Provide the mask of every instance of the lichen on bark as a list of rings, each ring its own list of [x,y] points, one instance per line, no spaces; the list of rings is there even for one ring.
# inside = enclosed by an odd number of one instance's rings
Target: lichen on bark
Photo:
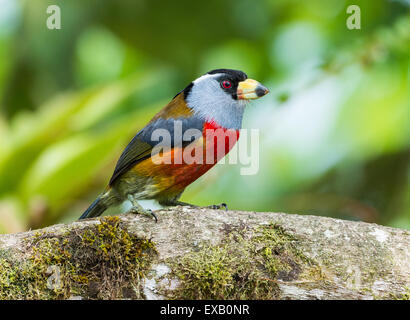
[[[174,276],[178,279],[180,284],[178,288],[169,295],[172,297],[186,299],[280,299],[280,291],[277,283],[277,279],[289,281],[298,279],[302,273],[312,274],[314,270],[316,274],[320,274],[319,267],[310,259],[297,249],[297,239],[278,224],[273,223],[255,228],[251,228],[243,223],[236,226],[224,224],[223,231],[226,235],[218,245],[211,245],[205,242],[200,245],[198,250],[190,252],[179,258],[177,262],[169,261]]]
[[[340,220],[322,217],[263,212],[224,211],[200,208],[175,207],[155,212],[159,219],[158,223],[144,216],[130,214],[86,220],[64,225],[56,225],[40,230],[8,235],[0,235],[0,299],[194,299],[408,299],[410,283],[410,231],[364,223]],[[54,269],[49,267],[57,267],[59,274],[55,278]]]
[[[24,248],[26,258],[22,261],[12,259],[13,255],[4,253],[0,257],[0,299],[68,299],[78,297],[94,299],[142,298],[141,289],[141,280],[155,258],[156,252],[154,243],[148,239],[140,239],[129,233],[121,223],[119,217],[107,217],[101,219],[99,224],[83,230],[69,231],[59,234],[48,232],[38,232],[31,238],[25,240]]]

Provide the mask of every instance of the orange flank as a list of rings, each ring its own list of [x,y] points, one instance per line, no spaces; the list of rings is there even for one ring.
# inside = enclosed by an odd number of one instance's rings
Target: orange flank
[[[226,129],[222,128],[213,122],[208,122],[204,124],[203,132],[203,136],[190,144],[184,148],[180,148],[176,147],[172,149],[162,151],[155,155],[135,165],[131,171],[135,174],[141,176],[152,177],[153,183],[159,192],[165,192],[168,194],[177,194],[184,190],[187,186],[197,179],[209,170],[230,151],[237,141],[239,137],[239,130]]]

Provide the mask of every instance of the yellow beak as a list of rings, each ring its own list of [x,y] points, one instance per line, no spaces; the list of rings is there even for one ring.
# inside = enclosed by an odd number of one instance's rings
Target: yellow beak
[[[237,90],[237,95],[238,99],[250,100],[251,99],[257,99],[269,93],[269,90],[257,81],[252,79],[246,79],[245,81],[239,82]]]

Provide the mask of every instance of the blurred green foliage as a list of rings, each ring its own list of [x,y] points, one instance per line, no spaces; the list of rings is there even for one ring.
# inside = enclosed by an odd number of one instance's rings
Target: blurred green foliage
[[[77,218],[106,184],[122,150],[135,133],[174,95],[200,74],[215,68],[236,68],[265,83],[272,93],[246,110],[244,128],[260,128],[260,170],[255,176],[240,176],[240,165],[219,165],[188,188],[182,200],[201,205],[224,202],[232,209],[282,211],[289,213],[314,214],[367,221],[410,229],[410,1],[360,0],[355,1],[323,0],[300,1],[292,0],[179,1],[37,0],[32,1],[0,0],[0,232],[14,232]],[[46,29],[46,8],[52,4],[61,6],[62,30]],[[351,3],[361,7],[361,30],[348,30],[346,9]]]

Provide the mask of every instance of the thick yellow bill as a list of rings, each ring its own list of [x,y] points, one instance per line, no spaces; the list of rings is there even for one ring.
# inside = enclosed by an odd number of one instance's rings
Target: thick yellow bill
[[[243,99],[248,100],[253,99],[257,99],[269,93],[269,90],[257,81],[252,79],[246,79],[245,81],[239,82],[237,90],[237,95],[238,99]]]

